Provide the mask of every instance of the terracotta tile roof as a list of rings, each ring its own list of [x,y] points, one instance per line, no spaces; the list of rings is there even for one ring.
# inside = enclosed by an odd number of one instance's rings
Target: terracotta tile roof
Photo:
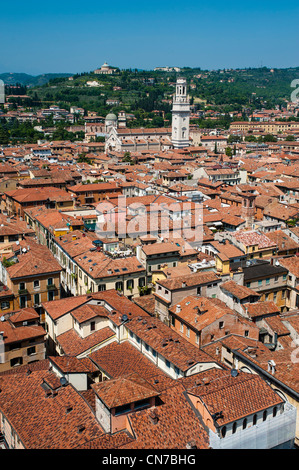
[[[169,310],[172,313],[178,318],[192,326],[196,330],[200,331],[207,326],[227,314],[236,315],[234,311],[227,307],[224,302],[223,302],[218,299],[213,299],[196,296],[188,296],[177,304],[172,306]],[[176,312],[177,305],[180,305],[180,312]]]
[[[244,256],[244,253],[238,248],[227,240],[225,244],[221,243],[220,242],[215,240],[211,242],[211,245],[218,251],[218,255],[217,256],[221,259],[229,259]]]
[[[273,243],[277,244],[279,251],[296,250],[299,252],[299,244],[294,241],[291,237],[286,234],[281,230],[271,232],[267,233],[267,236],[271,241],[272,239]]]
[[[279,261],[280,265],[281,265],[287,269],[289,270],[289,272],[298,278],[299,278],[299,258],[296,256],[292,256],[294,257],[284,258],[280,258]]]
[[[44,359],[42,360],[36,361],[29,364],[27,364],[21,365],[15,368],[0,372],[0,376],[5,375],[23,374],[27,374],[28,369],[31,371],[37,371],[39,370],[48,371],[50,366],[50,363],[48,359]]]
[[[96,412],[95,392],[91,389],[86,389],[88,390],[81,390],[80,393],[81,395],[84,399],[89,405],[95,414]]]
[[[275,351],[269,350],[263,343],[235,335],[231,335],[220,340],[219,343],[224,345],[231,350],[235,350],[244,357],[245,360],[262,369],[266,372],[268,372],[268,361],[273,360],[276,365],[273,380],[277,379],[298,393],[299,391],[299,363],[296,361],[291,361],[290,359],[294,351],[294,344],[292,340],[289,336],[284,337],[280,337],[279,340],[281,342],[283,338],[287,338],[287,342],[284,341],[283,348]],[[212,355],[212,348],[202,347]],[[215,349],[217,342],[215,342],[212,347]]]
[[[25,221],[20,221],[19,219],[15,219],[11,218],[9,224],[7,221],[7,217],[4,219],[3,215],[1,219],[0,232],[0,236],[23,234],[29,235],[34,233],[33,229],[27,227],[27,225]]]
[[[212,358],[204,353],[162,322],[159,319],[151,317],[137,317],[126,323],[126,328],[142,340],[163,357],[168,360],[181,370],[186,371],[196,364],[213,362]]]
[[[102,252],[96,252],[98,251],[90,252],[90,251],[74,257],[74,261],[83,269],[88,272],[91,277],[95,279],[107,277],[119,276],[121,272],[121,274],[139,273],[145,272],[145,269],[140,263],[136,256],[132,256],[124,258],[120,258],[114,259],[107,256]]]
[[[134,402],[152,397],[158,396],[160,394],[142,377],[135,372],[133,372],[128,375],[91,385],[96,394],[106,406],[110,409]]]
[[[233,234],[235,239],[239,241],[245,245],[246,246],[258,245],[258,249],[268,248],[270,247],[274,247],[277,245],[273,241],[268,238],[269,237],[264,234],[256,231],[238,231]]]
[[[298,209],[292,207],[284,204],[276,202],[272,204],[266,207],[265,206],[264,215],[276,219],[285,221],[294,217],[298,216]]]
[[[207,434],[195,413],[194,409],[186,398],[184,392],[185,390],[182,384],[178,383],[176,385],[165,390],[160,396],[162,404],[153,408],[140,411],[129,415],[128,417],[136,439],[122,448],[126,449],[186,449],[187,444],[190,442],[199,449],[205,449],[209,448],[209,439]]]
[[[46,332],[43,327],[39,325],[23,326],[16,327],[8,321],[1,322],[1,331],[3,331],[3,340],[5,344],[8,344],[22,341],[37,338],[45,338]]]
[[[42,304],[47,313],[53,319],[51,320],[56,320],[62,316],[68,313],[79,306],[87,302],[88,300],[86,295],[81,295],[83,296],[69,297],[52,301],[47,301]]]
[[[153,294],[148,294],[150,295],[146,295],[133,299],[136,304],[141,308],[151,315],[154,315],[155,309],[155,298]]]
[[[91,360],[87,357],[78,359],[80,358],[73,356],[64,355],[66,356],[49,356],[49,360],[50,364],[54,364],[62,373],[88,373],[97,371],[98,369]]]
[[[242,300],[250,296],[255,296],[260,297],[260,294],[249,288],[238,284],[234,281],[229,281],[222,283],[220,286],[221,289],[226,291],[230,293],[237,298],[241,300]]]
[[[181,265],[174,267],[169,267],[165,268],[162,270],[168,279],[171,279],[175,277],[180,277],[191,274],[192,273],[191,270],[188,265],[184,264],[181,264]],[[206,260],[208,258],[207,256]]]
[[[76,321],[80,324],[90,320],[97,317],[97,316],[101,316],[108,317],[109,313],[108,310],[103,307],[99,305],[83,304],[85,305],[80,305],[79,307],[74,309],[71,313],[71,314]]]
[[[76,356],[83,353],[92,348],[101,344],[107,340],[112,338],[116,335],[114,331],[108,327],[105,327],[97,331],[96,331],[84,338],[81,338],[73,328],[57,336],[56,340],[58,345],[62,348],[63,352],[67,355]]]
[[[56,260],[50,251],[47,247],[41,245],[35,246],[31,245],[30,250],[18,256],[18,262],[11,266],[7,268],[7,273],[11,279],[25,277],[34,275],[38,276],[39,275],[54,273],[58,273],[63,270],[60,265]]]
[[[243,306],[247,311],[250,318],[260,317],[261,316],[275,314],[280,313],[280,310],[278,306],[272,301],[266,301],[262,302],[246,303]]]
[[[158,283],[167,289],[172,290],[181,289],[184,283],[186,287],[195,286],[211,282],[215,282],[219,280],[219,278],[214,271],[206,271],[202,272],[193,273],[189,275],[182,276],[178,276],[172,279],[159,280]]]
[[[164,243],[155,243],[143,246],[142,249],[144,253],[148,256],[156,254],[166,253],[175,252],[178,254],[181,248],[172,243],[168,243],[162,242]]]
[[[81,218],[76,218],[63,213],[56,210],[48,209],[42,209],[42,211],[36,213],[35,219],[48,229],[53,232],[53,229],[61,228],[66,228],[70,226],[83,225],[83,222]],[[28,212],[30,213],[30,209]]]
[[[70,201],[72,200],[71,196],[68,192],[58,188],[54,187],[49,187],[45,188],[33,188],[19,189],[11,191],[5,192],[6,195],[14,199],[20,203],[31,202],[43,202],[48,200],[53,201]]]
[[[261,377],[255,374],[249,374],[240,371],[236,377],[232,377],[230,371],[216,371],[213,370],[196,374],[197,379],[204,378],[201,384],[188,389],[188,392],[201,398],[211,415],[218,412],[222,412],[222,417],[216,421],[218,426],[230,423],[268,408],[272,406],[282,404],[284,401]]]
[[[56,237],[55,241],[70,257],[74,258],[77,256],[83,255],[85,253],[89,253],[91,248],[95,248],[92,242],[97,236],[92,236],[88,233],[89,234],[84,233],[79,230],[74,230],[69,233],[59,237]]]
[[[11,289],[8,289],[6,285],[0,292],[0,299],[3,298],[1,299],[12,296],[14,295]],[[0,256],[0,258],[2,262],[2,258]]]
[[[157,391],[161,391],[175,383],[175,380],[171,378],[159,368],[149,359],[131,344],[127,340],[121,343],[113,342],[90,354],[89,357],[95,364],[100,369],[111,378],[123,377],[133,371],[147,380]]]
[[[245,219],[242,219],[241,217],[233,215],[222,216],[222,223],[236,227],[237,227],[242,224],[245,223]]]
[[[268,325],[269,325],[272,330],[280,336],[281,335],[290,335],[290,331],[285,325],[282,321],[282,319],[277,315],[275,316],[268,317],[263,321]]]
[[[33,371],[30,375],[20,374],[12,374],[0,377],[1,385],[0,408],[6,419],[10,422],[25,448],[30,449],[71,449],[79,446],[102,435],[103,430],[97,421],[89,405],[71,385],[57,388],[55,394],[47,396],[42,384],[51,382],[54,374],[46,371]],[[67,414],[66,409],[71,403],[72,411]],[[81,425],[82,432],[78,432]]]
[[[116,189],[120,189],[117,183],[91,183],[89,184],[80,184],[73,186],[69,187],[69,192],[79,193],[83,193],[91,191],[96,193],[99,192],[103,192],[112,191]]]
[[[294,311],[287,312],[283,314],[280,317],[282,321],[287,327],[291,326],[298,334],[299,332],[299,310],[296,310]]]
[[[15,312],[15,313],[9,316],[9,321],[14,324],[17,323],[27,321],[35,320],[39,320],[40,316],[39,315],[34,308],[30,307],[28,307]]]
[[[126,430],[122,431],[116,433],[112,435],[108,434],[103,434],[100,436],[90,440],[82,444],[77,447],[79,449],[122,449],[126,445],[132,442],[134,439],[130,436]],[[86,392],[82,393],[81,391],[82,396],[86,399]]]

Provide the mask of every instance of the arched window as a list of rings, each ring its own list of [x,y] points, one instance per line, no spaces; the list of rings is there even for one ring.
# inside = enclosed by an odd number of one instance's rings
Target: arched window
[[[275,417],[277,413],[277,409],[276,405],[273,409],[273,417]]]
[[[267,410],[264,410],[263,415],[263,421],[266,421],[267,417]]]
[[[256,425],[257,421],[257,416],[258,415],[254,414],[253,419],[253,425]]]
[[[221,436],[224,438],[226,434],[226,426],[223,426],[221,430]]]
[[[246,429],[247,425],[247,421],[246,417],[243,421],[243,429]]]
[[[233,435],[236,431],[237,429],[237,423],[235,422],[233,424],[232,431]]]

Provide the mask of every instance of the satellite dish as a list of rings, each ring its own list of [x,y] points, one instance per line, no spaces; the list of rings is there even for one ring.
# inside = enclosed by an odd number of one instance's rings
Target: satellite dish
[[[62,386],[66,386],[68,383],[67,379],[65,377],[61,377],[60,379],[60,383]]]
[[[1,322],[5,321],[5,317],[4,316],[0,316],[2,317],[0,318]]]
[[[128,320],[128,316],[125,314],[123,314],[121,318],[122,321],[124,322]]]
[[[231,375],[232,377],[236,377],[239,373],[237,369],[232,369],[231,371]]]

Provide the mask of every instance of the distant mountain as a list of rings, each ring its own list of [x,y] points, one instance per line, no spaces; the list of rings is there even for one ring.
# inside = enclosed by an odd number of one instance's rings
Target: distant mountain
[[[49,80],[56,78],[62,78],[71,76],[74,74],[62,73],[51,73],[34,76],[23,73],[2,73],[0,76],[0,80],[3,80],[6,85],[13,85],[17,83],[31,87],[34,86],[41,86],[49,82]]]

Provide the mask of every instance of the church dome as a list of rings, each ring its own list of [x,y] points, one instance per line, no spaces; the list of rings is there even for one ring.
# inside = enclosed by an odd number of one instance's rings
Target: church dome
[[[117,119],[116,115],[112,113],[110,113],[106,116],[105,120],[114,121],[118,120]]]

